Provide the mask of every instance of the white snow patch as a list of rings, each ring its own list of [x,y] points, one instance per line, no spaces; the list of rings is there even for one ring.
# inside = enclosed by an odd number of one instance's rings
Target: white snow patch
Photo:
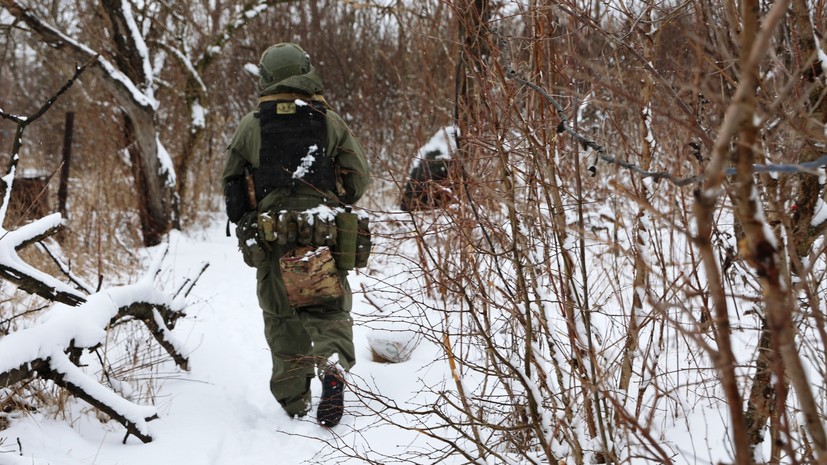
[[[456,141],[455,137],[458,132],[456,127],[451,126],[447,126],[440,129],[430,138],[428,142],[419,148],[412,168],[416,169],[427,154],[435,151],[440,153],[436,157],[437,160],[450,160],[453,154],[456,150]]]
[[[339,210],[322,204],[318,206],[304,211],[303,214],[308,215],[309,219],[312,225],[313,218],[317,218],[321,221],[326,222],[330,222],[335,221],[336,216]]]
[[[206,109],[201,105],[199,100],[196,99],[191,106],[191,126],[193,127],[193,131],[197,128],[205,129],[206,123]]]
[[[811,221],[811,226],[818,226],[827,221],[827,206],[821,197],[819,198],[816,204],[814,214]]]
[[[170,155],[156,134],[157,157],[159,161],[159,175],[167,174],[166,186],[174,188],[177,182],[173,163]]]
[[[292,175],[292,179],[303,179],[306,175],[310,173],[312,167],[315,161],[315,155],[318,153],[319,149],[318,145],[314,144],[309,147],[306,155],[302,158],[300,163],[296,170]]]
[[[262,3],[244,12],[244,16],[249,20],[253,19],[264,11],[268,8],[267,2],[262,2]]]

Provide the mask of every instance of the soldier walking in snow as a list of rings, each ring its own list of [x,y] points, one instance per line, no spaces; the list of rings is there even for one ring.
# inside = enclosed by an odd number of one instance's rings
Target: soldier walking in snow
[[[308,413],[311,402],[310,381],[318,374],[322,382],[322,393],[317,412],[318,423],[325,426],[337,425],[343,414],[343,376],[355,363],[351,315],[352,298],[346,270],[365,265],[369,248],[369,235],[349,206],[361,198],[370,182],[364,149],[351,133],[341,117],[330,108],[324,98],[322,81],[313,68],[309,55],[296,44],[281,43],[266,49],[259,62],[260,94],[258,110],[243,116],[229,145],[223,177],[228,218],[236,225],[236,232],[245,262],[257,269],[257,295],[264,315],[265,335],[271,351],[273,365],[270,387],[272,394],[291,417],[301,417]]]

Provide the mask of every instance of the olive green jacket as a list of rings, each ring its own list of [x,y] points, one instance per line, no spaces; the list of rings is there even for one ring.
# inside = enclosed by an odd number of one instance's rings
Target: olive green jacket
[[[343,119],[334,111],[330,109],[326,110],[327,123],[327,156],[334,157],[337,174],[337,192],[321,192],[309,186],[297,186],[291,190],[290,188],[276,189],[259,202],[258,210],[303,210],[312,208],[322,203],[332,206],[355,203],[364,195],[370,182],[368,165],[364,148],[352,134]],[[261,138],[259,121],[255,116],[255,112],[250,112],[242,118],[227,148],[227,157],[223,174],[223,180],[244,174],[244,169],[248,164],[258,169]],[[301,77],[295,76],[261,91],[261,97],[284,92],[291,92],[307,95],[309,101],[314,96],[319,96],[322,89],[321,80],[312,72]]]

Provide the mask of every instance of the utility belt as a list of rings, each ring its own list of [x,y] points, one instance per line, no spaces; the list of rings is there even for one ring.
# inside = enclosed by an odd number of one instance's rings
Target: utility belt
[[[270,211],[259,213],[257,219],[258,239],[269,246],[275,245],[282,246],[291,245],[317,247],[330,247],[338,270],[347,270],[366,267],[372,246],[369,219],[365,214],[361,218],[348,207],[335,209],[323,205],[306,211]]]
[[[288,304],[293,308],[333,305],[345,295],[340,271],[366,267],[372,246],[368,217],[351,212],[350,208],[335,209],[323,205],[307,211],[273,211],[258,213],[251,211],[242,216],[236,227],[236,236],[246,265],[257,268],[271,262],[274,247],[289,250],[278,259],[281,278],[285,285]]]

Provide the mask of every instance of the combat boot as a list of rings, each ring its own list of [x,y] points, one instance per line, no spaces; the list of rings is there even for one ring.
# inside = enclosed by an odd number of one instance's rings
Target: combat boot
[[[321,426],[330,427],[336,426],[340,421],[343,415],[344,379],[340,370],[331,365],[325,369],[322,379],[322,390],[321,399],[317,411],[317,421]]]

